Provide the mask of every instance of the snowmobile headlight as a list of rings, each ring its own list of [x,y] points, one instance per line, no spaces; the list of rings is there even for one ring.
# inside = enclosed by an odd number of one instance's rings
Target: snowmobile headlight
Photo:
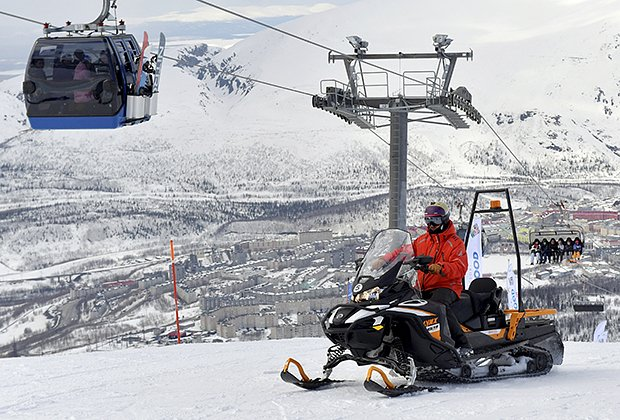
[[[359,302],[372,301],[379,299],[382,289],[378,287],[373,288],[365,291],[357,295],[356,296],[354,300],[355,302]]]

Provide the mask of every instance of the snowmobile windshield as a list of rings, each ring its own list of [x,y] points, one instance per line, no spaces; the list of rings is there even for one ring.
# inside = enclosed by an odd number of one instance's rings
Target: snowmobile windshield
[[[375,237],[364,257],[362,264],[358,273],[358,283],[364,284],[365,282],[372,281],[379,279],[389,271],[396,265],[412,255],[413,253],[411,237],[409,233],[398,229],[387,229],[378,233]]]

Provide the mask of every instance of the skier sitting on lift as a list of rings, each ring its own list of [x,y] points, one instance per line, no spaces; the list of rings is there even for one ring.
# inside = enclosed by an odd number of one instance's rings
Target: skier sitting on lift
[[[530,248],[530,265],[533,265],[534,263],[538,264],[540,260],[540,241],[537,239],[535,239]]]
[[[577,237],[576,237],[573,242],[572,249],[573,252],[571,257],[570,262],[576,262],[580,260],[583,250],[583,245],[579,238]]]

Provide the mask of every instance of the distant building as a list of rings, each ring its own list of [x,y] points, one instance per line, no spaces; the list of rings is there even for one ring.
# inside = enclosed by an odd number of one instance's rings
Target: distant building
[[[249,260],[249,256],[247,251],[246,250],[239,247],[233,247],[233,251],[231,256],[233,264],[238,265],[244,264]]]
[[[189,259],[190,269],[191,272],[195,272],[199,270],[200,266],[199,260],[197,255],[192,253],[192,254],[189,255]]]
[[[311,243],[320,241],[333,240],[333,235],[332,231],[326,230],[328,231],[315,231],[299,232],[298,234],[299,240],[299,244]]]
[[[177,262],[173,265],[175,266],[176,281],[179,282],[185,278],[186,271],[184,266],[181,262]],[[172,273],[172,264],[170,264],[169,267],[169,277],[172,281],[173,278]]]
[[[619,220],[619,212],[615,211],[573,211],[572,214],[573,219],[579,219],[592,221],[595,220]]]
[[[304,325],[284,325],[271,328],[271,335],[268,337],[271,339],[284,339],[303,336],[304,337],[319,337],[323,336],[323,332],[321,326],[317,323],[318,324]]]
[[[191,290],[188,290],[182,287],[178,287],[177,290],[178,295],[179,299],[180,299],[187,304],[190,304],[195,302],[199,300],[195,292]]]
[[[291,248],[299,245],[299,240],[296,236],[289,235],[289,236],[279,240],[273,239],[269,239],[257,240],[249,242],[243,244],[244,249],[247,249],[250,253],[259,252],[269,250],[274,250],[286,248]]]

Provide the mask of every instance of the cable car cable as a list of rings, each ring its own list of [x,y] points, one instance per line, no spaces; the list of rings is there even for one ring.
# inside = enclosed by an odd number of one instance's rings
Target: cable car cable
[[[446,188],[442,184],[430,175],[417,165],[408,157],[407,156],[407,160],[410,164],[421,172],[434,182],[441,188]],[[369,130],[383,142],[389,146],[390,146],[390,143],[378,134],[374,129]]]
[[[335,52],[342,55],[350,55],[316,42],[265,23],[242,14],[207,1],[203,0],[194,0],[200,3],[214,8],[237,17],[254,23],[277,32],[317,47],[321,48],[330,52]],[[536,185],[551,202],[554,202],[548,193],[544,190],[536,179],[531,175],[527,169],[483,116],[482,118],[484,121],[516,160],[523,168]],[[411,81],[422,83],[420,81],[383,67],[373,64],[353,55],[352,58],[356,58],[367,65],[390,73]],[[427,174],[409,160],[415,167],[427,175],[428,177],[441,186],[436,180]],[[382,141],[386,141],[379,136]],[[373,134],[377,135],[374,131]]]
[[[269,86],[299,94],[309,96],[315,96],[314,94],[307,92],[302,91],[294,88],[291,88],[273,83],[264,81],[249,77],[242,76],[225,70],[217,69],[218,72],[236,77],[245,80]],[[181,60],[171,57],[164,55],[163,58],[171,60],[180,64]],[[197,65],[193,65],[190,67],[195,67],[202,68],[206,70],[210,70],[205,66]]]
[[[256,24],[275,31],[298,40],[323,49],[329,52],[333,52],[356,59],[360,62],[372,67],[376,68],[410,81],[426,85],[426,82],[421,81],[404,75],[384,67],[365,61],[362,56],[347,54],[331,48],[319,43],[273,26],[249,17],[237,12],[225,8],[204,0],[194,0],[203,4],[248,21],[252,22]]]
[[[217,71],[223,74],[229,75],[252,82],[265,85],[303,95],[310,96],[314,96],[314,94],[302,91],[294,88],[290,88],[285,86],[272,83],[249,77],[241,76],[235,73],[230,72],[225,70],[218,69]],[[410,164],[421,172],[434,182],[441,188],[446,188],[434,178],[417,165],[409,158],[406,159]],[[389,146],[391,144],[381,136],[373,129],[369,130],[383,142]],[[179,63],[181,60],[171,57],[165,55],[162,57]],[[206,66],[194,65],[193,67],[203,68],[206,69]]]
[[[24,17],[6,12],[2,11],[0,11],[0,14],[4,15],[18,19],[20,19],[28,22],[38,24],[43,26],[47,23],[37,21],[35,20]]]
[[[548,198],[551,203],[555,203],[549,194],[544,190],[540,184],[531,174],[524,165],[511,150],[506,143],[496,131],[490,124],[482,114],[481,116],[482,119],[499,140],[503,144],[513,157],[521,166],[525,171],[529,178],[533,180],[535,184],[543,193]]]
[[[609,290],[602,287],[589,282],[585,280],[584,279],[585,276],[582,274],[579,276],[577,276],[577,279],[583,283],[584,283],[593,287],[601,290],[610,294],[614,296],[620,296],[620,293],[617,293]]]

